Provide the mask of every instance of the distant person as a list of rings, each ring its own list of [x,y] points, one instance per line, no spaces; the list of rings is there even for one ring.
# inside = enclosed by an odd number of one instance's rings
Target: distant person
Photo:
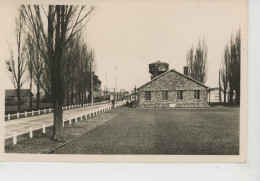
[[[113,108],[115,103],[114,99],[113,98],[112,102]]]

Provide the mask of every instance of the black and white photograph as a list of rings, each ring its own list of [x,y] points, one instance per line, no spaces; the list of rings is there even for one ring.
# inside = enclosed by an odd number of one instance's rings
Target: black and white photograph
[[[56,4],[48,1],[40,1],[32,3],[17,1],[10,2],[4,1],[0,3],[0,37],[1,82],[2,98],[1,145],[3,149],[0,160],[11,161],[38,161],[121,162],[218,162],[239,163],[246,162],[247,130],[247,102],[248,2],[244,0],[213,1],[204,0],[141,1],[97,0],[75,1],[77,2],[60,1]]]

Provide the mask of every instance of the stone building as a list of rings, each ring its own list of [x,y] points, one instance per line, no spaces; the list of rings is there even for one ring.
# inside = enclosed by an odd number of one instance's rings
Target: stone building
[[[162,71],[158,73],[158,68],[156,68],[155,72],[151,71],[151,68],[158,67],[158,65],[164,67],[168,67],[166,62],[164,66],[162,62],[156,62],[152,64],[158,64],[154,66],[149,65],[150,71],[152,75],[152,80],[143,85],[137,89],[138,91],[138,106],[141,107],[208,107],[207,100],[207,86],[193,79],[187,75],[185,75],[174,70],[173,69],[169,70],[166,68],[164,72]],[[185,74],[187,74],[187,67],[184,67]],[[153,73],[157,74],[157,76],[154,76]]]

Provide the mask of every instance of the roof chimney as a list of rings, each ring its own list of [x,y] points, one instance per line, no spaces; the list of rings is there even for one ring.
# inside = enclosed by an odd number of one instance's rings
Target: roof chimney
[[[184,70],[183,74],[187,76],[188,76],[188,66],[184,66]]]

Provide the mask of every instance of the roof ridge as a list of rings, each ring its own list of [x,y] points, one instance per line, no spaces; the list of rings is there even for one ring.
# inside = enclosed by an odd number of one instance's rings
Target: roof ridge
[[[196,80],[192,78],[177,71],[173,69],[171,69],[167,71],[152,79],[146,83],[136,89],[139,89],[144,86],[157,79],[158,78],[159,78],[164,75],[167,74],[167,73],[172,71],[177,73],[185,77],[186,78],[191,80],[207,88],[209,88],[207,86]]]

